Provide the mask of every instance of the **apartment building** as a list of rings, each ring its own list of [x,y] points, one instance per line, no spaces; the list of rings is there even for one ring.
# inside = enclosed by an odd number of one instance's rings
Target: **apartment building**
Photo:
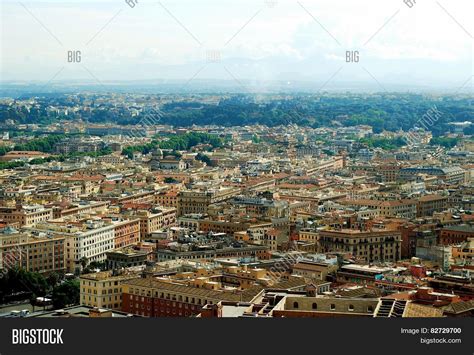
[[[326,171],[336,170],[343,169],[345,165],[345,157],[343,156],[334,156],[336,157],[329,158],[325,160],[321,160],[317,162],[314,167],[311,168],[306,171],[306,175],[310,176],[319,173]]]
[[[401,259],[401,232],[394,230],[370,230],[364,231],[352,229],[343,229],[341,230],[323,230],[319,232],[319,247],[321,252],[347,252],[352,254],[355,258],[369,262],[373,262],[396,261]]]
[[[67,138],[60,142],[55,145],[56,153],[61,154],[69,154],[75,152],[96,152],[103,148],[105,144],[101,138],[97,137],[74,137],[72,138]]]
[[[376,174],[380,177],[380,181],[383,182],[393,182],[398,180],[400,175],[399,175],[401,167],[399,165],[395,164],[385,164],[377,166],[376,165],[375,170]]]
[[[268,246],[256,245],[245,245],[247,246],[235,247],[211,248],[202,248],[199,250],[183,250],[161,249],[157,249],[157,261],[184,260],[191,260],[195,261],[200,260],[205,260],[210,261],[217,258],[228,258],[239,257],[243,258],[248,257],[256,257],[260,259],[268,259]]]
[[[280,233],[275,229],[273,228],[266,231],[261,240],[261,243],[269,248],[270,251],[277,251],[279,243],[279,237]]]
[[[66,255],[66,268],[68,272],[78,272],[82,269],[83,263],[87,264],[91,262],[102,262],[106,260],[106,252],[113,250],[115,247],[115,228],[114,224],[99,220],[89,220],[85,222],[65,222],[63,221],[51,223],[42,223],[35,226],[34,231],[42,232],[46,232],[52,235],[57,235],[65,237]]]
[[[104,198],[106,200],[110,200],[111,204],[121,205],[129,203],[134,203],[138,204],[143,203],[148,203],[152,204],[155,199],[155,191],[141,191],[135,192],[129,193],[124,196],[121,194],[117,196],[109,196],[105,195]]]
[[[318,239],[319,235],[319,232],[311,228],[304,228],[299,231],[299,233],[298,240],[306,242],[316,243]]]
[[[226,221],[214,220],[204,219],[199,221],[199,225],[200,231],[207,232],[225,233],[231,235],[236,232],[243,231],[247,230],[250,226],[250,223],[243,223],[239,221]]]
[[[470,238],[465,242],[460,244],[452,247],[452,257],[455,263],[463,265],[473,265],[474,255],[474,238]]]
[[[320,280],[324,281],[329,274],[335,272],[338,268],[337,264],[330,264],[321,262],[317,262],[309,260],[302,260],[292,265],[292,274],[314,280]]]
[[[439,179],[448,184],[461,184],[467,181],[467,175],[465,170],[458,166],[441,167],[424,166],[420,167],[412,167],[404,168],[400,169],[400,177],[405,180],[413,179],[419,174],[425,174],[435,176]]]
[[[171,191],[167,191],[161,192],[155,195],[155,203],[166,207],[172,207],[177,208],[178,206],[178,192],[173,190],[169,190]]]
[[[181,215],[199,213],[203,214],[207,213],[208,206],[212,204],[228,200],[236,196],[240,193],[240,189],[232,187],[223,187],[215,189],[193,190],[187,190],[179,192],[178,197],[178,216],[183,216]]]
[[[426,195],[419,198],[418,197],[416,205],[417,211],[417,217],[431,216],[436,212],[441,212],[447,209],[448,201],[448,196],[443,196],[436,194],[432,194],[430,195]]]
[[[197,287],[192,284],[184,284],[152,278],[133,279],[123,282],[122,307],[122,311],[132,314],[150,317],[188,317],[199,314],[202,308],[207,304],[211,305],[219,303],[221,301],[231,301],[250,302],[256,298],[262,291],[262,287],[253,287],[244,291],[226,290],[219,287],[217,283],[213,282],[208,282]]]
[[[457,244],[465,242],[470,238],[474,238],[474,227],[469,225],[459,225],[455,226],[449,226],[445,227],[440,230],[439,240],[440,244],[444,245],[448,245]]]
[[[122,309],[122,283],[129,280],[135,279],[141,277],[136,273],[127,271],[127,272],[116,273],[111,271],[106,271],[102,272],[85,274],[80,277],[80,301],[81,305],[118,310]]]
[[[242,196],[238,196],[230,201],[230,205],[237,206],[244,208],[247,215],[254,216],[259,218],[268,217],[282,217],[288,212],[289,206],[289,202],[282,200],[270,200],[263,198],[250,197]],[[293,209],[296,210],[298,206],[293,206]],[[307,204],[303,207],[307,207],[310,204]],[[303,205],[300,201],[299,205]],[[299,206],[302,210],[303,206],[302,206]],[[293,205],[297,205],[295,202]]]
[[[163,207],[157,209],[145,210],[141,210],[135,211],[127,215],[131,218],[138,218],[140,221],[140,235],[142,240],[147,237],[148,237],[155,231],[168,227],[175,226],[176,224],[176,208],[172,207],[167,208]]]
[[[411,219],[416,218],[417,212],[417,205],[416,200],[412,199],[388,200],[364,199],[348,199],[339,201],[337,201],[341,204],[356,208],[365,207],[372,209],[377,211],[380,216],[389,217],[397,217]]]
[[[53,218],[57,219],[58,218],[69,216],[73,216],[83,214],[87,214],[101,212],[105,211],[109,203],[105,201],[82,201],[76,204],[72,204],[64,208],[59,206],[53,207]]]
[[[106,253],[107,259],[107,267],[110,269],[119,269],[123,267],[127,267],[144,266],[149,261],[154,261],[156,256],[154,243],[140,243],[136,245],[123,248],[115,249],[112,251]]]
[[[60,272],[64,272],[66,268],[65,238],[62,236],[54,236],[43,233],[34,234],[30,232],[22,232],[9,227],[0,230],[0,268],[4,270],[16,267],[19,267],[29,271],[41,273]]]
[[[0,207],[0,219],[8,223],[9,224],[18,223],[20,227],[26,226],[30,226],[40,222],[46,221],[53,218],[53,212],[51,208],[46,208],[41,205],[18,205],[14,207]]]
[[[121,219],[113,220],[112,222],[114,226],[114,244],[115,248],[121,248],[129,245],[138,243],[140,240],[140,232],[141,220],[137,218],[132,220],[124,219],[126,220]]]
[[[470,188],[471,189],[463,189],[451,191],[448,200],[448,207],[452,208],[456,208],[474,211],[474,189]]]
[[[187,228],[194,231],[199,231],[200,229],[200,221],[204,220],[204,216],[201,214],[187,214],[189,215],[185,215],[178,217],[177,222],[179,227],[186,228]]]

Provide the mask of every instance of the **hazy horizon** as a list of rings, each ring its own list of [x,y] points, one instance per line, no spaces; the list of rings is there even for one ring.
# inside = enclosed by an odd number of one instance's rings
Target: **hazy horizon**
[[[176,82],[184,82],[187,90],[208,83],[240,88],[242,92],[363,90],[374,91],[471,91],[473,71],[472,22],[469,15],[474,9],[472,2],[466,0],[417,2],[410,7],[401,0],[392,0],[381,3],[370,1],[269,1],[155,1],[139,0],[130,6],[124,0],[80,1],[32,1],[18,2],[7,0],[2,3],[2,51],[1,76],[2,84],[43,82],[52,88],[66,84],[91,83],[107,87],[110,82],[127,83],[157,81],[156,85],[172,85]],[[67,62],[67,51],[81,51],[80,62]],[[358,62],[346,62],[346,52],[358,51]]]

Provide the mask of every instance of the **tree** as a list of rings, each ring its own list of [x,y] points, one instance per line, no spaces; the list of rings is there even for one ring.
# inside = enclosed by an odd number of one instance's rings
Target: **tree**
[[[24,295],[23,299],[27,299],[33,295],[44,296],[48,290],[48,284],[45,279],[41,274],[34,272],[30,272],[20,268],[12,268],[5,272],[0,279],[0,301],[4,301],[7,296],[19,293]]]
[[[179,182],[175,179],[171,177],[165,177],[164,180],[164,182],[168,184],[176,183]]]
[[[48,284],[51,288],[54,288],[60,279],[60,275],[54,271],[47,276],[46,280]]]
[[[78,279],[68,280],[57,286],[53,289],[52,298],[54,308],[62,308],[71,305],[78,304],[80,301],[80,283]]]
[[[211,166],[212,164],[212,163],[211,159],[207,155],[200,153],[198,153],[195,158],[195,159],[203,162],[207,164],[205,165]]]
[[[85,257],[82,257],[79,261],[81,265],[82,269],[85,269],[88,264],[88,260],[87,257],[83,256]]]
[[[458,138],[454,137],[453,138],[447,137],[433,137],[430,141],[430,145],[438,145],[447,148],[452,148],[456,146],[458,144],[459,140]]]
[[[32,311],[35,312],[36,300],[37,296],[34,294],[32,294],[29,301],[30,301],[30,305],[31,305],[33,309]]]
[[[88,266],[89,269],[99,269],[103,271],[107,269],[107,267],[106,262],[104,262],[92,261]]]

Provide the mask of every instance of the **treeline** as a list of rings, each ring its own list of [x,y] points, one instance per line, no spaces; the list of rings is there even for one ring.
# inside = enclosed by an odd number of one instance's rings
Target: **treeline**
[[[167,140],[160,141],[156,139],[149,143],[144,145],[131,146],[123,148],[122,154],[132,158],[134,153],[139,152],[143,154],[147,154],[156,149],[156,148],[167,149],[175,151],[180,150],[188,150],[200,144],[209,144],[213,148],[221,147],[223,143],[222,139],[216,136],[206,133],[190,132],[185,134],[172,136]]]
[[[53,153],[55,149],[55,145],[65,138],[65,135],[49,135],[45,137],[37,138],[33,139],[25,143],[20,144],[16,144],[13,148],[7,147],[4,146],[0,147],[0,156],[2,156],[13,150],[18,151],[38,151],[46,153]]]
[[[387,150],[396,149],[408,144],[402,137],[391,138],[377,137],[371,137],[369,138],[363,138],[359,139],[359,142],[365,144],[371,148],[381,148]],[[430,141],[430,145],[435,146],[441,146],[449,149],[454,147],[459,143],[460,139],[456,137],[433,137]]]
[[[209,125],[238,126],[260,124],[271,126],[294,124],[302,126],[319,127],[343,125],[350,126],[363,124],[372,126],[375,134],[385,130],[391,131],[408,130],[418,125],[423,116],[434,107],[441,113],[435,124],[429,128],[436,137],[452,130],[451,122],[473,121],[474,116],[473,99],[449,96],[438,97],[416,94],[388,93],[375,95],[359,94],[318,95],[304,94],[283,99],[269,99],[264,102],[258,102],[253,95],[235,95],[229,98],[222,98],[218,105],[199,102],[173,102],[163,105],[160,123],[186,127],[194,125]],[[72,102],[70,98],[58,96],[50,98],[38,98],[38,104],[28,112],[24,109],[0,105],[0,122],[10,118],[21,123],[42,123],[62,119],[75,120],[74,113],[67,116],[62,113],[45,112],[44,106],[55,105],[80,105],[80,102]],[[111,122],[119,124],[136,124],[143,118],[139,116],[133,117],[126,104],[119,107],[102,104],[93,106],[91,111],[76,113],[80,117],[85,118],[90,122],[98,123]],[[474,124],[464,129],[464,134],[474,134]]]
[[[218,136],[206,133],[191,132],[183,135],[176,135],[171,137],[167,140],[159,143],[159,147],[163,149],[182,150],[188,150],[191,148],[200,144],[208,144],[215,148],[222,146],[222,140]]]
[[[262,103],[253,102],[249,100],[223,100],[217,105],[209,105],[203,104],[198,108],[189,109],[180,102],[167,103],[162,109],[164,113],[163,122],[179,126],[202,125],[210,125],[215,124],[227,126],[238,126],[260,124],[271,126],[294,124],[302,126],[320,127],[335,126],[341,124],[345,126],[364,125],[370,125],[377,134],[384,130],[395,131],[402,129],[406,131],[418,125],[423,116],[435,106],[441,114],[435,125],[429,128],[436,137],[450,131],[453,127],[448,123],[470,120],[474,119],[474,110],[468,98],[440,97],[436,98],[414,94],[387,94],[385,95],[340,95],[316,97],[310,95]],[[465,129],[465,134],[472,134],[472,127]]]
[[[372,137],[368,138],[363,138],[359,140],[359,142],[365,144],[370,148],[381,148],[385,150],[390,150],[399,148],[406,145],[407,144],[405,140],[401,137],[392,138],[376,137]]]
[[[199,152],[196,156],[195,159],[202,162],[206,163],[206,165],[211,166],[212,166],[212,162],[209,156],[205,154],[203,154]]]
[[[36,165],[43,164],[49,162],[56,161],[63,162],[71,158],[88,156],[91,157],[98,157],[106,155],[112,154],[112,148],[107,147],[95,152],[75,152],[64,155],[57,155],[44,158],[37,158],[33,159],[28,162],[20,161],[0,162],[0,170],[7,169],[12,169],[25,166],[26,165]]]
[[[7,270],[2,270],[2,277],[0,279],[0,303],[20,300],[29,299],[34,303],[34,298],[45,296],[51,294],[54,308],[61,308],[73,304],[78,304],[80,292],[79,282],[77,279],[71,280],[63,280],[63,274],[51,273],[46,277],[39,273],[27,271],[21,268],[14,268]]]
[[[56,144],[63,140],[67,136],[63,135],[48,135],[48,136],[31,140],[31,141],[21,144],[15,145],[13,149],[17,151],[38,151],[46,153],[53,153],[55,149]]]
[[[432,146],[438,145],[447,148],[452,148],[456,146],[459,141],[459,139],[454,137],[433,137],[430,141],[430,145],[434,145]]]

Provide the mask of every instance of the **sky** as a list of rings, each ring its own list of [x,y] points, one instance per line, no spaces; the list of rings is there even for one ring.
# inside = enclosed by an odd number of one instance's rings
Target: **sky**
[[[123,0],[18,1],[1,0],[1,81],[39,81],[47,83],[81,80],[106,84],[111,81],[146,80],[179,80],[184,81],[225,80],[262,90],[273,81],[283,82],[289,86],[304,82],[326,89],[355,84],[370,84],[382,89],[399,86],[407,90],[423,87],[472,89],[473,64],[474,4],[473,0],[405,0],[355,0],[162,0],[130,0],[132,7]],[[68,62],[68,51],[80,52],[80,62]],[[346,61],[347,52],[358,53],[358,62]]]

